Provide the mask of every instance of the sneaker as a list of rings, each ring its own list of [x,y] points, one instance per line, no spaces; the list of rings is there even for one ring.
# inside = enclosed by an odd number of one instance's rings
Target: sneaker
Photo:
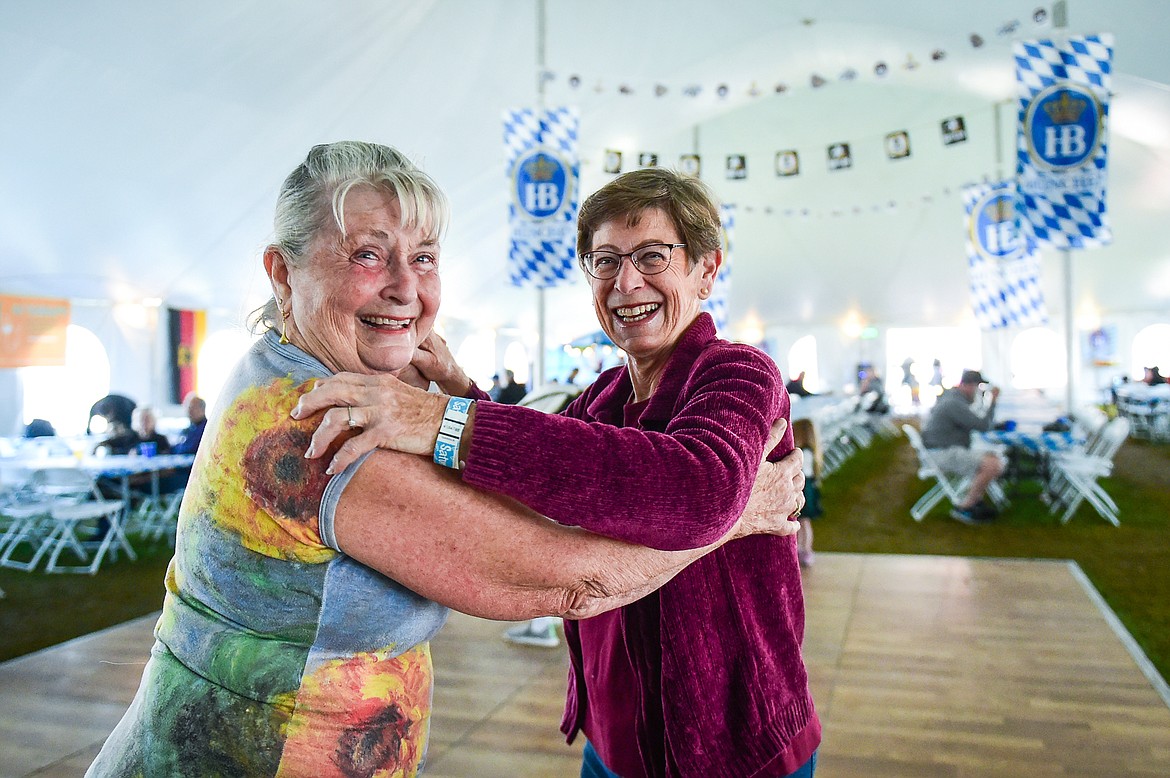
[[[504,639],[512,643],[550,648],[555,648],[561,644],[554,624],[549,624],[544,629],[535,628],[533,622],[529,621],[507,629],[503,635]]]
[[[957,507],[952,508],[950,515],[955,520],[965,524],[975,526],[993,523],[994,517],[981,512],[976,505],[975,507],[964,509]]]
[[[977,517],[989,521],[995,519],[999,513],[998,509],[991,503],[986,500],[983,500],[971,509]]]

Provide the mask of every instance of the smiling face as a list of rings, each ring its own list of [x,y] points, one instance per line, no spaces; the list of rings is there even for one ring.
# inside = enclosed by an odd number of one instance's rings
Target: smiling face
[[[391,192],[358,185],[346,195],[344,213],[346,232],[344,236],[331,219],[314,237],[303,260],[294,266],[271,246],[264,260],[278,298],[291,313],[287,323],[288,339],[335,372],[396,373],[409,365],[416,347],[431,331],[440,300],[438,265],[439,247],[421,226],[408,229],[401,224],[399,202]]]
[[[655,378],[684,332],[700,313],[702,300],[709,294],[721,258],[718,252],[710,252],[692,266],[685,247],[672,250],[670,265],[661,273],[643,276],[628,257],[624,258],[617,276],[607,280],[590,279],[595,311],[603,331],[630,356],[632,372],[650,373]],[[603,222],[593,235],[591,250],[609,250],[624,254],[651,243],[683,243],[678,230],[664,210],[652,208],[643,212],[636,225],[631,226],[625,217]]]

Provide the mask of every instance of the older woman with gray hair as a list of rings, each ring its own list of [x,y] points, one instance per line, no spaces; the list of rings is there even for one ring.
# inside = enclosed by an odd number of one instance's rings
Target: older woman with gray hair
[[[180,512],[176,554],[168,570],[163,611],[137,696],[87,773],[93,776],[158,775],[415,775],[424,763],[433,683],[429,641],[443,624],[449,607],[488,618],[519,619],[540,615],[587,616],[630,602],[661,585],[691,562],[738,536],[760,531],[788,534],[796,527],[783,519],[799,502],[799,458],[767,469],[741,521],[701,550],[657,551],[558,525],[513,500],[476,490],[414,456],[379,450],[333,474],[322,461],[302,457],[318,419],[293,420],[289,413],[313,381],[340,371],[410,378],[417,347],[429,336],[439,304],[439,240],[447,218],[445,199],[433,181],[392,148],[345,141],[316,147],[286,180],[277,199],[275,239],[263,255],[274,296],[258,318],[264,333],[227,381],[206,430]]]

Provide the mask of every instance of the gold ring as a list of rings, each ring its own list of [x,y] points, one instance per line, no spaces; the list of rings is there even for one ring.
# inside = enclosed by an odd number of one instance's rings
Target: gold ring
[[[359,426],[357,422],[352,415],[352,407],[347,405],[347,413],[348,419],[347,424],[350,429],[355,428]]]

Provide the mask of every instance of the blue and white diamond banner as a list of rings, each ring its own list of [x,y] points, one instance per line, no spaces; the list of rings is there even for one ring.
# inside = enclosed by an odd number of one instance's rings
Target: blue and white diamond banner
[[[718,273],[710,296],[702,302],[701,310],[711,314],[717,330],[721,332],[725,330],[729,319],[728,309],[730,297],[732,244],[735,221],[735,205],[720,205],[720,215],[722,238],[723,261]]]
[[[963,191],[967,225],[967,249],[972,305],[976,321],[982,329],[993,329],[1016,326],[1038,326],[1047,323],[1047,311],[1040,283],[1040,261],[1032,238],[1020,229],[1016,186],[1007,181],[990,184],[978,184],[966,187]]]
[[[574,108],[557,108],[539,112],[529,108],[506,110],[503,118],[507,168],[510,192],[509,217],[511,232],[509,267],[511,282],[518,286],[552,287],[575,279],[576,219],[579,201],[578,116]]]
[[[1107,129],[1111,83],[1112,35],[1104,34],[1096,36],[1079,36],[1060,41],[1023,41],[1014,43],[1018,101],[1017,172],[1023,226],[1040,245],[1063,249],[1079,249],[1108,245],[1113,239],[1106,215]]]

